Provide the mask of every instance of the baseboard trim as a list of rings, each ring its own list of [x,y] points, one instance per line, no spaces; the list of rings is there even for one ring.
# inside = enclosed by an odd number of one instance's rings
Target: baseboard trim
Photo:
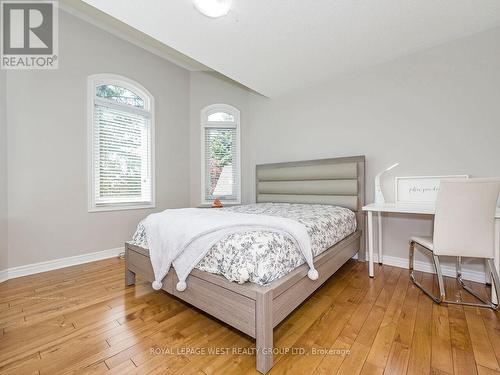
[[[409,258],[402,258],[391,256],[383,255],[383,264],[400,268],[409,269]],[[485,283],[485,272],[475,271],[464,269],[462,269],[462,275],[465,280],[467,280],[481,283]],[[422,261],[414,260],[414,269],[418,271],[435,274],[434,267],[431,263]],[[445,265],[441,265],[442,271],[444,276],[456,277],[456,268],[453,266]],[[374,262],[378,264],[378,254],[374,254]],[[368,259],[368,254],[366,254],[366,259]]]
[[[6,270],[0,271],[0,282],[15,278],[49,271],[67,267],[115,257],[124,251],[123,247],[116,248],[74,256],[26,265],[10,268]]]
[[[4,269],[6,270],[0,270],[0,283],[5,281],[8,280],[8,269]]]

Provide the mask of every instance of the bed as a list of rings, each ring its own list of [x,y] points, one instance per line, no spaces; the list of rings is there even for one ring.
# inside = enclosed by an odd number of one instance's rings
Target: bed
[[[183,292],[176,289],[178,279],[172,268],[162,282],[162,290],[177,297],[256,339],[256,369],[262,373],[268,372],[273,366],[273,329],[353,256],[357,254],[359,260],[364,261],[365,250],[363,233],[364,219],[361,208],[364,204],[364,192],[365,156],[363,156],[256,165],[256,210],[266,207],[297,207],[303,204],[312,207],[324,207],[319,205],[329,205],[348,209],[354,213],[357,227],[326,250],[315,251],[314,264],[319,273],[319,278],[314,281],[307,277],[308,264],[294,265],[293,270],[281,270],[280,277],[275,279],[261,278],[266,272],[254,274],[250,272],[242,278],[224,269],[216,274],[210,267],[210,262],[203,263],[189,274],[187,281],[188,286]],[[149,281],[154,281],[154,276],[147,248],[135,239],[125,244],[125,277],[127,285],[134,285],[136,273]]]

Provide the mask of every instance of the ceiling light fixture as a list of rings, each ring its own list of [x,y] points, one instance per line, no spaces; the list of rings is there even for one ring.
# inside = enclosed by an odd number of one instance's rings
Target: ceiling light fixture
[[[221,17],[227,15],[231,7],[232,0],[193,0],[194,7],[201,13],[206,16],[212,18],[216,18]]]

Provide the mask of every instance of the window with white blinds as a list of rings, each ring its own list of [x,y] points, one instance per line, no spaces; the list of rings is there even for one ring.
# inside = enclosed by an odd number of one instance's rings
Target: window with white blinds
[[[202,204],[208,204],[213,202],[216,198],[220,199],[223,203],[240,203],[241,182],[240,173],[240,126],[239,122],[240,116],[237,109],[228,105],[220,104],[207,107],[202,110],[202,198]]]
[[[89,211],[96,211],[154,207],[154,184],[153,147],[154,123],[152,113],[152,98],[145,89],[136,83],[122,77],[106,75],[98,75],[89,78],[89,105],[91,112],[89,130]]]

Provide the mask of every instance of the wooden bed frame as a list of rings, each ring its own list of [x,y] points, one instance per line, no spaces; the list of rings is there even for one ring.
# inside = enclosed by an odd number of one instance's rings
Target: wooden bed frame
[[[194,269],[187,279],[187,289],[180,293],[175,287],[178,281],[175,271],[171,269],[163,281],[162,289],[256,339],[256,367],[258,371],[265,374],[273,367],[273,329],[341,267],[358,252],[358,260],[364,260],[365,254],[364,237],[360,228],[364,228],[364,217],[360,209],[364,204],[364,189],[365,160],[363,156],[261,165],[256,166],[256,202],[324,203],[346,206],[356,212],[358,227],[357,231],[314,258],[315,267],[319,273],[319,278],[313,282],[307,277],[308,265],[304,264],[285,276],[265,286],[261,286],[252,283],[240,284],[232,282],[221,276]],[[148,281],[154,281],[154,276],[148,250],[130,243],[125,243],[125,256],[126,262],[125,273],[126,285],[135,284],[135,275],[139,274]]]

